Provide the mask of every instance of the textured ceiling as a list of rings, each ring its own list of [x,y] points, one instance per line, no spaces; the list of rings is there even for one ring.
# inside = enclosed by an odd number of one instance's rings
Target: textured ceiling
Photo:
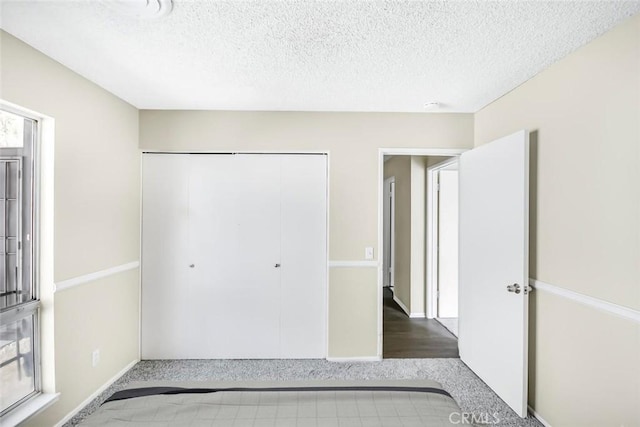
[[[325,111],[388,111],[421,112],[426,102],[438,101],[441,111],[474,112],[520,84],[564,56],[640,10],[640,2],[602,1],[498,1],[422,1],[400,2],[362,1],[173,1],[172,13],[155,19],[137,19],[105,0],[7,1],[0,2],[0,27],[137,107],[144,109],[199,109]]]

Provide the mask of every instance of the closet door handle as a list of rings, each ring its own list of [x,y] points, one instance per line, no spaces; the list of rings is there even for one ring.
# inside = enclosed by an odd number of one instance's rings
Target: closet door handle
[[[195,266],[195,264],[190,264],[189,266],[190,268],[194,268]]]
[[[281,264],[277,263],[277,265],[276,263],[274,267],[276,268],[280,268],[281,266]]]

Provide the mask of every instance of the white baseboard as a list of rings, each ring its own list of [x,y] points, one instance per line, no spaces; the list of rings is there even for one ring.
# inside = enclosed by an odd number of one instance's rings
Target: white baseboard
[[[528,404],[528,409],[531,415],[532,415],[545,427],[551,427],[551,424],[550,424],[546,421],[529,405]]]
[[[398,298],[397,297],[395,293],[393,295],[393,299],[401,308],[410,318],[411,315],[410,311],[402,301]]]
[[[326,361],[335,362],[374,362],[381,361],[383,357],[375,356],[363,356],[359,357],[327,357]]]
[[[54,427],[62,427],[65,423],[71,419],[85,407],[128,371],[136,364],[141,360],[134,360],[131,362],[88,397],[86,399],[70,412],[60,421]]]
[[[410,311],[402,301],[396,297],[395,292],[393,295],[393,299],[402,309],[410,318],[425,318],[426,316],[425,312],[421,312],[411,313]]]

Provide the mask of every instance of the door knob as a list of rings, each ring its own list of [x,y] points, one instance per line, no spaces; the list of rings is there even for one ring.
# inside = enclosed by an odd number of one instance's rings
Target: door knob
[[[189,266],[190,268],[194,268],[195,266],[195,264],[190,264]]]
[[[516,283],[517,284],[509,285],[507,286],[507,290],[508,292],[512,292],[518,294],[521,292],[520,287],[520,285]]]
[[[280,268],[281,266],[281,264],[277,263],[277,265],[276,263],[274,267],[276,268]]]

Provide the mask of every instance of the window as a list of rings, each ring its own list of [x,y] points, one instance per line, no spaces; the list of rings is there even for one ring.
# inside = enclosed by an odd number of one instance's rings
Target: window
[[[40,392],[39,323],[39,297],[35,279],[34,249],[36,240],[34,233],[35,165],[35,148],[36,121],[7,111],[0,110],[0,397],[0,415],[4,415]]]

